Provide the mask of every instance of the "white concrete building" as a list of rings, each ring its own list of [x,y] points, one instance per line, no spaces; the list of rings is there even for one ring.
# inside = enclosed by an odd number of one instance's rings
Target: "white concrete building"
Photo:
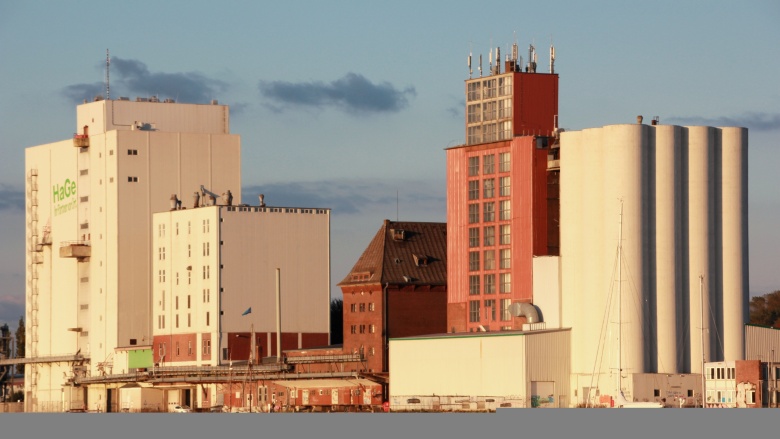
[[[707,361],[744,358],[743,326],[747,317],[748,278],[747,185],[747,132],[745,128],[684,127],[652,124],[608,125],[604,127],[561,133],[561,257],[562,327],[572,327],[572,394],[585,395],[584,389],[597,387],[601,394],[616,395],[619,366],[624,383],[635,373],[701,373],[702,354]],[[618,239],[622,226],[622,264],[617,263]],[[702,314],[705,328],[702,343]]]
[[[134,101],[122,98],[86,103],[77,107],[76,135],[71,139],[28,148],[25,155],[26,181],[26,284],[27,355],[33,359],[26,367],[25,402],[27,411],[59,411],[68,409],[72,401],[82,404],[88,400],[88,409],[106,405],[105,390],[95,389],[70,393],[67,379],[75,374],[91,375],[121,373],[128,368],[128,347],[150,348],[152,341],[152,213],[169,210],[171,194],[185,194],[205,188],[219,194],[231,189],[237,204],[241,199],[240,137],[230,133],[228,106],[184,104],[146,99]]]
[[[219,365],[234,361],[248,361],[249,342],[245,339],[253,329],[256,337],[255,364],[260,357],[276,356],[276,269],[280,271],[282,350],[326,346],[329,342],[330,262],[330,209],[243,206],[209,206],[154,214],[153,307],[155,362],[164,365]]]

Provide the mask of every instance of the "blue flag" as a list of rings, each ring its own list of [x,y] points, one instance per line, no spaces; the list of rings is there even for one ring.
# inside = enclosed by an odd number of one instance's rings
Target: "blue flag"
[[[244,316],[250,313],[251,313],[251,308],[250,306],[247,310],[242,313],[242,316]]]

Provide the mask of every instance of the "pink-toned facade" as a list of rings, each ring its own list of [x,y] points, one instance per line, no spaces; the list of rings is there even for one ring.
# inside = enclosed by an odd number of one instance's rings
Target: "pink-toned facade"
[[[448,321],[448,332],[492,331],[520,329],[529,318],[510,312],[513,303],[533,303],[533,256],[558,255],[557,215],[558,211],[557,186],[558,168],[549,164],[557,162],[556,122],[557,118],[558,75],[554,74],[535,73],[535,68],[521,73],[514,61],[507,61],[504,74],[497,70],[492,75],[466,81],[466,144],[447,149]]]

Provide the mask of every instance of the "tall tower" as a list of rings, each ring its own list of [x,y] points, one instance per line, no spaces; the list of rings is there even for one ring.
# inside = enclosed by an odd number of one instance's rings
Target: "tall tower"
[[[447,149],[448,245],[448,328],[450,332],[520,329],[523,323],[533,323],[540,317],[514,311],[513,303],[533,303],[533,256],[558,255],[558,246],[557,225],[557,148],[558,74],[537,72],[535,47],[529,46],[529,60],[524,69],[515,44],[511,57],[507,56],[502,71],[499,50],[495,51],[495,66],[491,61],[487,76],[482,76],[481,60],[479,67],[480,77],[466,79],[466,144]]]
[[[72,386],[74,375],[88,372],[92,375],[118,373],[129,370],[128,356],[135,350],[152,348],[151,283],[159,277],[151,275],[152,245],[152,213],[169,210],[171,194],[192,193],[203,185],[218,194],[230,189],[240,201],[240,137],[229,132],[229,111],[228,106],[184,104],[150,98],[106,100],[100,98],[77,107],[76,135],[72,139],[27,148],[25,152],[27,207],[27,319],[31,324],[28,352],[38,360],[26,367],[26,411],[60,411],[69,409],[63,404],[87,404],[91,410],[108,401],[104,390]]]

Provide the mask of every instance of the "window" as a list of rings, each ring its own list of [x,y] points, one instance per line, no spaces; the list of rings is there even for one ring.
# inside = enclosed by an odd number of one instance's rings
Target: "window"
[[[479,228],[477,227],[471,227],[473,228],[469,228],[469,246],[471,247],[475,247],[479,246],[480,239],[479,236]]]
[[[178,237],[179,231],[179,226],[178,222],[176,223],[175,224],[175,233]]]
[[[495,245],[495,226],[486,226],[488,227],[484,227],[484,246],[491,246]]]
[[[507,153],[500,153],[499,156],[499,172],[510,172],[510,153],[506,152]]]
[[[511,291],[511,273],[502,273],[499,275],[500,285],[500,293],[510,293]]]
[[[357,326],[355,325],[351,325],[351,334],[356,334],[357,330]]]
[[[480,300],[473,300],[469,302],[469,322],[480,322]]]
[[[479,221],[479,206],[478,202],[473,204],[469,204],[469,223],[478,223]]]
[[[203,256],[208,256],[210,253],[210,243],[206,242],[207,243],[203,243]]]
[[[188,295],[187,298],[187,308],[190,309],[191,307],[191,295]]]
[[[191,271],[187,271],[188,279],[188,284],[191,284],[191,273],[192,275]]]
[[[495,171],[495,156],[492,154],[483,157],[483,173],[486,174],[493,174]]]
[[[192,222],[188,221],[188,234],[192,233],[191,232],[191,223]]]
[[[468,182],[469,184],[468,200],[475,200],[479,199],[479,180],[473,180]]]
[[[371,324],[370,326],[369,324],[369,333],[375,333],[375,325]]]
[[[495,221],[495,202],[487,202],[483,204],[483,221],[488,222]]]
[[[165,260],[165,247],[162,247],[158,248],[158,259],[161,260]]]
[[[484,313],[486,321],[496,321],[496,314],[495,299],[489,299],[484,301],[485,313]]]
[[[654,397],[660,397],[660,389],[654,389]]]
[[[135,149],[128,149],[128,155],[137,155],[138,153],[139,152]]]
[[[475,157],[469,157],[468,160],[468,175],[471,176],[475,176],[479,175],[479,157],[477,156]]]
[[[511,268],[511,253],[510,249],[501,249],[500,252],[500,268],[503,269],[507,269]]]
[[[203,355],[210,355],[211,353],[211,344],[209,339],[205,340],[203,340],[203,342],[202,351]]]
[[[210,301],[210,289],[203,289],[203,303],[209,303]]]
[[[164,289],[161,293],[161,307],[164,312],[165,309],[165,293]]]
[[[179,283],[179,274],[177,271],[176,273],[175,280],[176,278],[175,284],[178,285]]]
[[[502,220],[510,220],[511,218],[511,205],[510,200],[502,200],[499,202],[500,208],[500,212],[499,219]]]
[[[188,257],[191,257],[191,245],[188,244]]]
[[[509,196],[511,192],[510,187],[510,178],[508,177],[500,177],[499,180],[499,195],[502,196]]]
[[[206,326],[210,326],[210,313],[208,312],[206,312]]]
[[[175,309],[178,310],[179,308],[179,299],[177,295],[175,298]]]
[[[472,251],[470,252],[469,253],[469,271],[478,271],[480,268],[480,256],[479,251]]]
[[[356,313],[357,305],[354,303],[350,305],[350,311],[354,313],[355,311]]]
[[[180,354],[180,344],[177,340],[176,345],[176,356],[179,356]]]
[[[160,343],[158,346],[158,355],[161,359],[163,357],[164,353],[163,343]]]
[[[494,294],[496,291],[495,286],[495,274],[485,274],[484,277],[484,294]]]
[[[364,334],[366,329],[366,325],[362,324],[360,326],[360,334]]]
[[[510,225],[501,225],[500,228],[500,244],[505,245],[506,245],[510,244],[511,240],[510,233]]]
[[[472,295],[479,295],[480,293],[480,276],[478,275],[470,275],[469,278],[469,294]]]
[[[360,303],[359,306],[359,311],[361,312],[365,312],[366,310],[366,304],[364,303]]]
[[[747,390],[746,393],[746,404],[755,404],[755,390]]]
[[[132,176],[128,176],[128,182],[136,182],[138,181],[138,177]]]
[[[369,311],[371,312],[375,311],[375,305],[372,301],[372,303],[369,303],[368,308]]]
[[[481,104],[471,104],[467,106],[468,119],[468,123],[475,123],[481,121]],[[468,85],[471,86],[472,84]]]
[[[495,179],[491,178],[483,180],[483,197],[486,198],[493,198],[495,195]]]
[[[501,313],[501,321],[510,321],[511,319],[510,307],[511,305],[511,299],[501,299],[500,301]]]
[[[192,354],[192,340],[188,341],[188,355],[191,356]]]
[[[192,314],[188,313],[187,318],[187,326],[190,327],[191,327],[191,315]]]
[[[487,250],[485,251],[484,252],[484,259],[483,266],[485,270],[490,270],[495,269],[495,251],[493,250]]]

